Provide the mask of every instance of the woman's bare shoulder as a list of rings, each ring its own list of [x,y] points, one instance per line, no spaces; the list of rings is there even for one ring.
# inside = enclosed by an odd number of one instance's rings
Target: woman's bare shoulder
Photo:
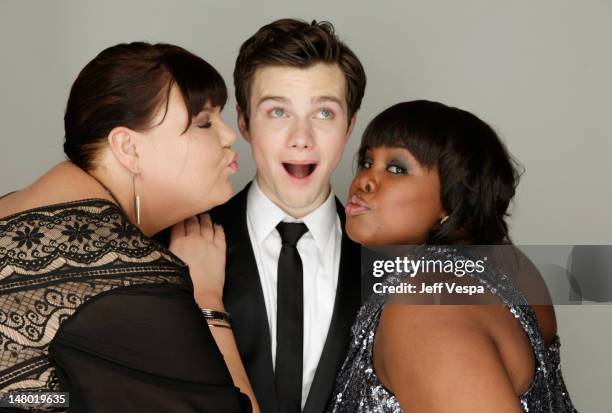
[[[0,218],[9,216],[35,208],[86,199],[95,198],[105,199],[112,201],[111,197],[97,181],[81,169],[70,162],[62,162],[49,170],[30,185],[22,189],[8,194],[0,199]]]
[[[508,375],[494,340],[491,335],[487,325],[483,325],[481,313],[485,306],[451,305],[397,305],[385,306],[376,334],[374,349],[374,368],[382,383],[394,393],[402,406],[412,406],[414,411],[436,411],[449,404],[466,411],[491,411],[493,406],[505,406],[495,411],[515,412],[517,405],[516,392],[511,379]],[[473,389],[479,389],[475,394]]]

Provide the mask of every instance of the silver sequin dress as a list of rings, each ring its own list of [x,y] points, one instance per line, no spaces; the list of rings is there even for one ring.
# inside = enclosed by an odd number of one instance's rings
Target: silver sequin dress
[[[328,412],[339,413],[349,412],[354,413],[370,412],[381,413],[402,413],[403,409],[392,393],[385,388],[375,373],[373,365],[373,350],[374,338],[381,314],[388,295],[374,293],[362,306],[352,327],[350,348],[338,376]],[[504,303],[520,323],[532,346],[537,366],[533,382],[529,389],[519,396],[518,400],[524,412],[537,412],[556,413],[577,412],[573,406],[562,377],[560,366],[560,342],[557,335],[548,349],[544,344],[534,312],[523,295],[507,276],[492,268],[488,268],[483,274],[469,275],[475,278]],[[467,258],[452,247],[432,247],[426,248],[430,257],[458,260]],[[384,280],[383,285],[397,285],[404,280],[403,276],[391,275]]]

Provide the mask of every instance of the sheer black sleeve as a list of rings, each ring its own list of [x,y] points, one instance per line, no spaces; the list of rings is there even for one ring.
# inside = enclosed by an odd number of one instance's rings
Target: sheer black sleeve
[[[49,352],[56,369],[61,391],[69,391],[71,412],[204,412],[251,412],[250,400],[235,387],[219,350],[188,289],[179,285],[165,284],[161,285],[142,285],[117,289],[98,295],[80,307],[76,313],[64,322],[50,345]]]

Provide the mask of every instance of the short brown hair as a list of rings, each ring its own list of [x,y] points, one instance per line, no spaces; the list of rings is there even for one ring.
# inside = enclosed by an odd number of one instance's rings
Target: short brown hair
[[[256,70],[264,66],[287,66],[301,68],[306,68],[320,62],[334,64],[338,64],[344,74],[346,81],[346,97],[349,119],[358,111],[364,94],[366,83],[366,76],[362,65],[357,57],[336,35],[332,24],[324,21],[320,22],[313,20],[310,24],[304,21],[295,19],[280,19],[262,27],[241,46],[234,70],[234,84],[237,103],[243,114],[248,125],[250,88]]]
[[[64,117],[65,140],[64,151],[71,161],[86,171],[94,168],[97,155],[109,132],[117,126],[124,126],[134,130],[144,130],[150,127],[154,115],[165,103],[167,112],[168,99],[172,85],[176,84],[181,92],[188,114],[188,127],[193,117],[200,113],[206,104],[223,107],[227,98],[226,86],[220,74],[204,60],[180,47],[168,44],[150,44],[142,42],[114,45],[102,51],[81,70],[71,89]]]

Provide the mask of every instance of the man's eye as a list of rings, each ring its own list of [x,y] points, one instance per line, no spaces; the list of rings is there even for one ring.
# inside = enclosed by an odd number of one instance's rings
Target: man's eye
[[[212,126],[212,122],[208,121],[197,125],[199,129],[200,128],[203,129],[207,129],[211,127]]]
[[[406,168],[401,167],[396,165],[391,165],[386,169],[390,172],[394,174],[401,175],[406,174],[407,172]]]
[[[285,116],[285,112],[284,109],[280,108],[275,108],[271,110],[270,115],[275,118],[281,118]]]
[[[332,119],[333,117],[333,113],[331,110],[327,109],[322,109],[318,112],[317,117],[317,118],[322,119]]]
[[[364,159],[359,161],[358,164],[359,169],[369,169],[371,166],[371,162],[368,160]]]

